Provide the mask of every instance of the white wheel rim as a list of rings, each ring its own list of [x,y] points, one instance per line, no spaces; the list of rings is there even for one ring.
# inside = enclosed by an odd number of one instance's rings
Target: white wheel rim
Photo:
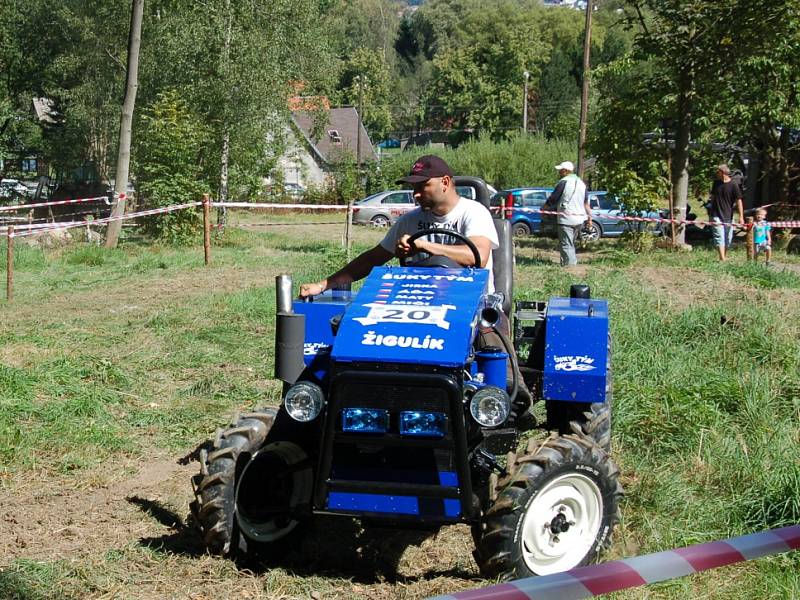
[[[565,571],[578,565],[592,549],[602,524],[603,502],[599,487],[594,481],[579,473],[568,473],[553,479],[531,498],[526,510],[521,529],[520,541],[522,557],[529,570],[538,576]],[[554,532],[564,523],[568,525],[567,531]]]

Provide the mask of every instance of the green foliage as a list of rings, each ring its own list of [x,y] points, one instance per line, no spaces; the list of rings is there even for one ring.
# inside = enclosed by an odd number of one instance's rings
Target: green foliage
[[[358,47],[345,62],[338,86],[340,90],[339,97],[341,104],[351,105],[356,107],[363,106],[362,120],[370,133],[380,139],[389,131],[392,125],[392,115],[388,108],[390,93],[390,83],[391,73],[382,52]]]
[[[148,207],[153,208],[198,201],[208,189],[200,180],[202,149],[209,133],[175,91],[163,93],[143,117],[143,133],[136,155],[136,164],[139,175],[137,191]],[[146,217],[144,221],[146,232],[167,242],[184,243],[197,238],[201,221],[196,210],[182,210],[169,213]]]
[[[430,151],[424,148],[404,152],[381,162],[379,184],[371,190],[390,189],[396,179],[406,174],[416,158],[423,153],[433,153],[445,159],[457,175],[480,176],[498,189],[522,186],[553,186],[558,179],[554,166],[564,160],[575,160],[576,144],[561,140],[549,140],[542,136],[518,134],[505,141],[496,143],[487,138],[468,141],[455,149],[435,150]]]

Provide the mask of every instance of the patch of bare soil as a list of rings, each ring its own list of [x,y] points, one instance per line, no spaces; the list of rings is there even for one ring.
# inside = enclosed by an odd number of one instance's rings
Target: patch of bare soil
[[[0,490],[0,555],[5,563],[20,558],[43,560],[73,559],[102,553],[110,549],[123,547],[134,540],[163,533],[163,526],[142,513],[163,510],[163,501],[176,495],[183,496],[182,490],[188,486],[190,474],[195,471],[195,466],[180,465],[174,457],[159,456],[143,463],[128,459],[123,463],[110,464],[79,478],[38,474],[21,481],[10,482]]]
[[[630,278],[640,282],[643,287],[653,292],[659,303],[663,301],[668,306],[680,310],[696,304],[713,300],[709,296],[709,274],[698,269],[681,269],[659,266],[657,267],[630,267],[628,271]],[[714,278],[714,301],[719,300],[727,296],[741,298],[746,289],[753,288],[731,278],[719,276]]]

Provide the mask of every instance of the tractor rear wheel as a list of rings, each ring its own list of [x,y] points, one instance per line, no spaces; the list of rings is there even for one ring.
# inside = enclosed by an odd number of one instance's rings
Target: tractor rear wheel
[[[619,518],[618,512],[622,489],[618,481],[619,471],[605,452],[585,435],[553,436],[543,442],[532,439],[524,455],[510,455],[506,474],[496,484],[481,523],[473,532],[476,538],[475,556],[482,574],[490,578],[512,579],[555,573],[590,564],[610,543],[611,533]]]
[[[313,479],[310,463],[304,451],[294,444],[282,441],[265,444],[267,436],[275,421],[277,409],[269,408],[237,417],[229,429],[218,432],[212,451],[200,453],[201,472],[192,479],[196,499],[190,508],[200,528],[204,542],[211,553],[228,556],[245,555],[262,555],[272,549],[278,549],[286,538],[301,531],[302,522],[295,513],[298,509],[309,506]]]

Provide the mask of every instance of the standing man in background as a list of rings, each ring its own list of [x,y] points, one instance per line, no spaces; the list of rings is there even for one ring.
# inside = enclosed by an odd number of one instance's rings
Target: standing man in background
[[[727,250],[731,244],[733,236],[733,208],[737,207],[740,225],[744,225],[744,217],[742,193],[741,186],[732,180],[730,170],[727,164],[719,164],[716,171],[716,179],[712,185],[710,197],[709,216],[714,223],[713,230],[714,242],[719,254],[720,261],[725,261]]]
[[[586,187],[584,183],[574,172],[574,164],[570,161],[565,161],[554,167],[558,172],[560,179],[551,195],[547,199],[546,204],[559,213],[557,217],[560,258],[561,266],[573,266],[577,264],[577,259],[575,251],[575,240],[584,224],[588,219],[588,226],[592,223],[591,211]]]

